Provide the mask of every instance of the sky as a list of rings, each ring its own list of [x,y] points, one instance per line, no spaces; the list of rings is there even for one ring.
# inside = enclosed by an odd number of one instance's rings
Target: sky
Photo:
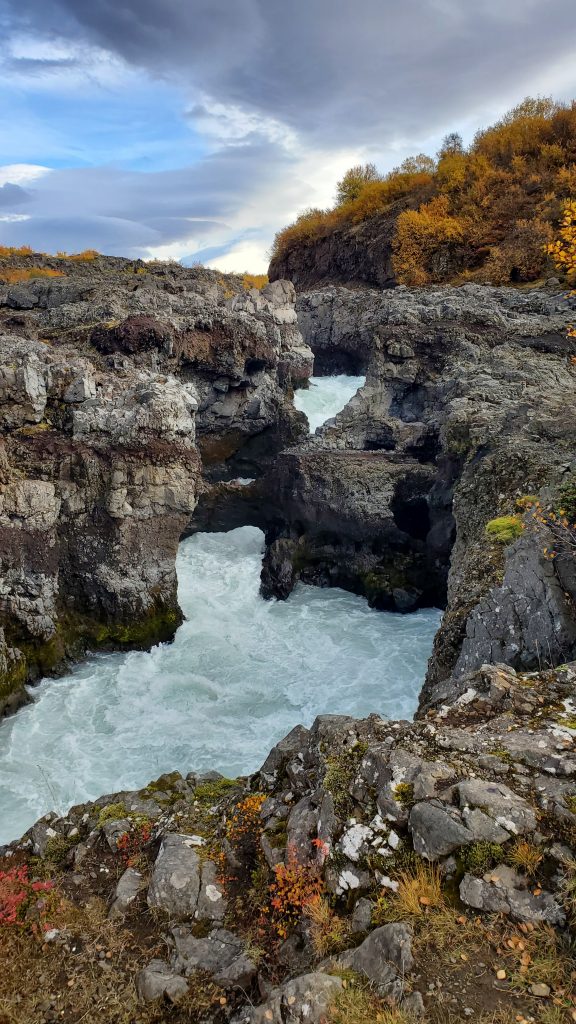
[[[128,257],[184,259],[227,271],[265,271],[274,234],[306,208],[331,206],[337,181],[351,165],[372,160],[384,172],[412,153],[435,153],[445,133],[458,130],[466,140],[528,95],[551,95],[562,100],[576,98],[576,5],[573,0],[315,0],[71,0],[0,0],[0,245],[30,244],[35,250],[76,252],[88,248]]]

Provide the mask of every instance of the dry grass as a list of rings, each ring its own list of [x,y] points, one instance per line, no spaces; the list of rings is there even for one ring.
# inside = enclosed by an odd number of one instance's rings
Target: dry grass
[[[439,910],[445,907],[445,899],[442,889],[442,878],[439,867],[419,860],[412,869],[399,872],[394,879],[399,883],[397,892],[379,896],[374,914],[374,923],[381,924],[392,921],[398,921],[421,916],[430,912]]]
[[[3,928],[0,934],[0,965],[2,982],[0,988],[0,1021],[4,1024],[33,1024],[44,1019],[50,1002],[57,1016],[65,1020],[82,1020],[83,1024],[125,1024],[137,1018],[145,1024],[148,1020],[138,1005],[133,976],[155,955],[164,955],[164,948],[142,948],[130,932],[107,920],[107,903],[94,897],[81,907],[62,899],[53,925],[69,936],[68,947],[56,943],[42,944],[29,933],[17,928]]]
[[[310,922],[310,937],[316,956],[323,957],[339,952],[346,948],[350,935],[350,922],[336,914],[325,898],[320,897],[310,903],[306,910],[306,914]]]
[[[65,276],[63,272],[48,268],[32,268],[24,269],[20,268],[8,269],[2,268],[0,271],[0,279],[9,284],[20,283],[39,278],[53,278]]]
[[[523,840],[517,840],[508,852],[507,859],[510,863],[521,870],[526,874],[530,876],[535,874],[543,858],[541,851],[538,847],[531,843]]]
[[[411,1019],[399,1009],[391,1008],[387,1003],[368,988],[353,986],[349,986],[339,994],[328,1012],[327,1024],[410,1024]]]

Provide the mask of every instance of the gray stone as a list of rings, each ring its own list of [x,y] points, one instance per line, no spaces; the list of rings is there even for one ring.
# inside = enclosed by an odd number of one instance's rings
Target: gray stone
[[[372,901],[363,897],[356,902],[350,921],[352,932],[356,934],[368,931],[371,925],[374,905]]]
[[[171,918],[180,919],[193,916],[196,910],[200,891],[201,861],[190,837],[169,832],[163,839],[154,867],[148,894],[148,905],[152,908],[157,908],[167,913]]]
[[[417,1018],[418,1019],[425,1016],[425,1007],[422,995],[417,989],[401,1000],[401,1010],[407,1014],[409,1019]]]
[[[279,769],[286,761],[302,750],[305,746],[310,734],[309,729],[297,724],[288,735],[281,740],[272,748],[260,770],[260,774],[273,782]]]
[[[140,873],[134,869],[130,867],[122,874],[117,884],[115,892],[115,898],[108,915],[111,919],[117,917],[124,915],[130,905],[145,885],[145,881]]]
[[[141,1001],[147,1003],[166,997],[172,1002],[176,1002],[188,993],[188,984],[184,978],[172,971],[165,961],[156,959],[151,961],[149,965],[139,972],[135,981],[138,996]]]
[[[317,835],[318,821],[319,817],[318,810],[309,797],[304,797],[295,805],[290,814],[287,822],[288,846],[294,853],[296,857],[302,864],[311,860],[313,852],[312,841]]]
[[[416,803],[411,810],[409,818],[409,828],[411,832],[415,851],[422,856],[431,861],[447,855],[459,848],[472,842],[474,838],[472,832],[463,825],[460,820],[439,803],[427,802]]]
[[[463,903],[475,909],[488,913],[500,913],[508,915],[514,920],[522,922],[543,923],[562,926],[565,922],[565,913],[550,893],[543,892],[536,896],[530,891],[514,888],[504,883],[502,868],[496,868],[492,874],[495,881],[486,881],[487,876],[482,880],[466,873],[460,885],[460,897]]]
[[[125,833],[130,831],[131,825],[130,818],[109,820],[104,823],[102,827],[102,831],[110,848],[114,851],[117,850],[119,840]]]
[[[456,786],[461,808],[471,807],[480,808],[495,821],[497,825],[506,830],[509,834],[517,835],[532,831],[536,828],[536,817],[533,808],[523,799],[502,783],[486,781],[479,779],[470,779]]]
[[[502,844],[510,839],[510,833],[497,823],[490,817],[478,808],[471,809],[464,808],[462,814],[463,820],[466,827],[472,832],[475,841],[482,841],[499,844]]]
[[[249,1024],[324,1024],[327,1014],[342,988],[342,981],[337,977],[317,972],[298,977],[286,983],[274,991],[266,1002],[252,1010]]]
[[[351,969],[366,976],[380,991],[388,993],[396,997],[401,994],[401,984],[398,980],[411,970],[413,962],[411,947],[412,934],[409,928],[401,923],[392,923],[373,930],[359,947],[339,955],[336,959],[338,965],[347,969]]]
[[[190,976],[197,970],[203,970],[210,974],[216,983],[224,987],[248,987],[256,974],[257,968],[246,952],[244,943],[239,937],[224,929],[215,929],[204,938],[197,938],[185,927],[174,927],[173,932],[176,949],[174,967],[179,972]]]

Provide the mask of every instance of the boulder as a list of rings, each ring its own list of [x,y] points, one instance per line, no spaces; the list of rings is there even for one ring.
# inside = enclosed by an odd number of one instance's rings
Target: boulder
[[[200,891],[201,871],[201,859],[189,837],[173,833],[164,836],[154,867],[147,899],[150,908],[164,910],[171,918],[180,919],[195,916]]]
[[[391,923],[376,929],[370,933],[361,945],[340,955],[336,959],[337,965],[345,969],[350,969],[364,976],[383,993],[398,997],[402,990],[401,978],[411,969],[413,962],[411,947],[412,932],[406,925],[401,923]]]
[[[429,801],[415,804],[410,813],[409,820],[409,827],[412,837],[415,851],[428,860],[433,861],[449,854],[455,850],[474,841],[474,837],[471,831],[464,826],[457,813],[438,802]]]
[[[324,1024],[328,1011],[342,988],[342,981],[337,977],[319,972],[315,972],[298,977],[286,983],[274,991],[266,1002],[252,1010],[247,1019],[252,1024]]]
[[[176,946],[175,967],[179,972],[188,976],[199,970],[205,971],[211,975],[216,983],[226,988],[231,987],[247,988],[255,977],[258,969],[246,951],[244,942],[230,931],[220,928],[213,929],[208,936],[201,938],[195,937],[186,927],[175,927],[172,932]]]
[[[172,1002],[176,1002],[188,993],[188,984],[184,978],[172,971],[167,963],[159,959],[155,959],[137,974],[135,983],[138,996],[141,1001],[147,1003],[166,997]]]

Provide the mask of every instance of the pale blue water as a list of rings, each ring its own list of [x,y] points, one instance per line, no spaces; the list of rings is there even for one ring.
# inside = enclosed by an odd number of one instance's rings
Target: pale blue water
[[[294,398],[294,404],[297,409],[305,413],[308,419],[311,433],[313,433],[328,420],[336,416],[356,393],[365,383],[366,378],[362,376],[335,375],[327,377],[310,377],[309,388],[297,389]]]
[[[181,606],[188,617],[171,644],[160,645],[150,652],[94,655],[61,679],[44,681],[33,689],[34,702],[0,724],[0,843],[16,838],[49,808],[64,812],[69,806],[120,789],[140,787],[166,770],[216,769],[230,775],[251,772],[261,765],[270,747],[299,722],[310,725],[318,713],[338,713],[362,716],[374,711],[393,717],[412,717],[441,614],[434,609],[403,616],[371,610],[363,599],[337,589],[322,590],[299,584],[287,602],[266,602],[258,595],[263,534],[247,526],[227,534],[197,535],[181,543],[178,564]]]

